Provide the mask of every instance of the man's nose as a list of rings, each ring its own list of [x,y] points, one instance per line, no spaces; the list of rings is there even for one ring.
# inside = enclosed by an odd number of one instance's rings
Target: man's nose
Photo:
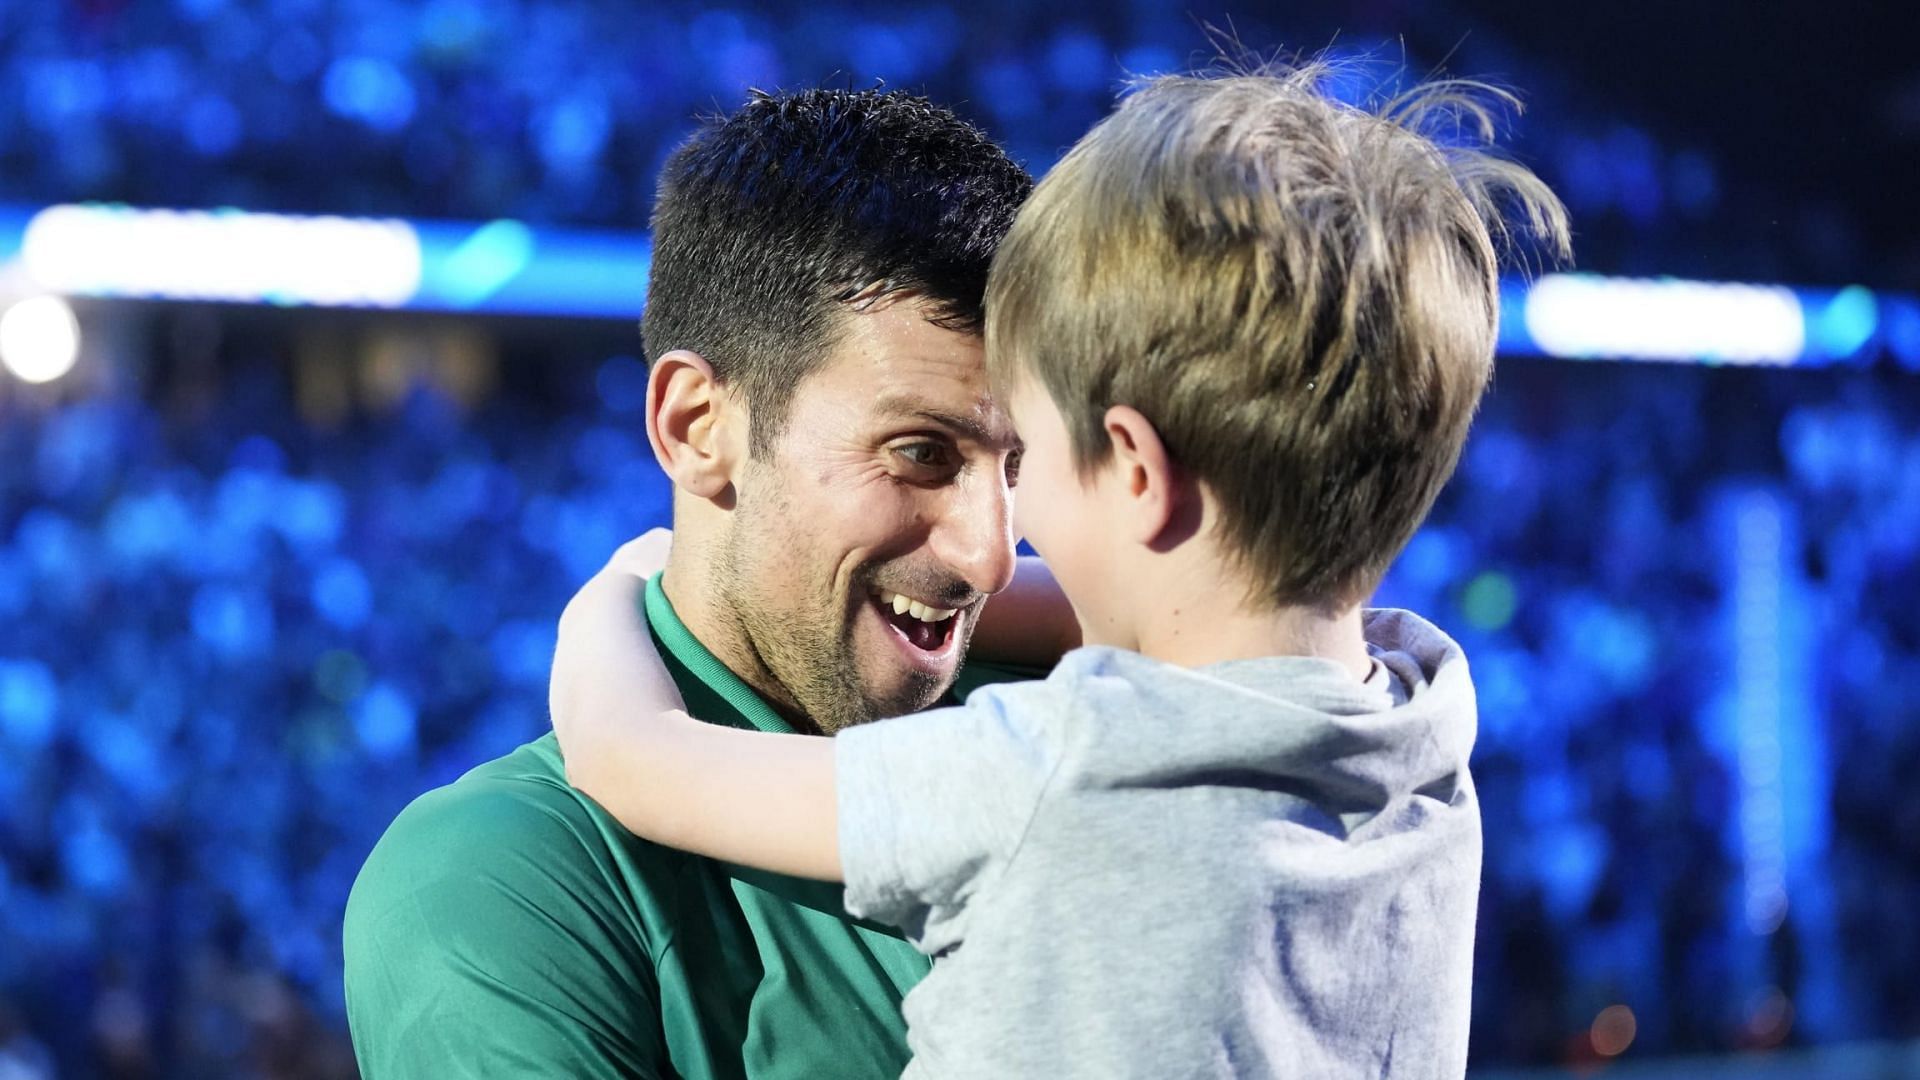
[[[943,520],[933,530],[932,540],[935,556],[983,595],[1002,591],[1011,581],[1015,567],[1015,544],[1012,528],[1011,492],[1004,481],[954,486]]]

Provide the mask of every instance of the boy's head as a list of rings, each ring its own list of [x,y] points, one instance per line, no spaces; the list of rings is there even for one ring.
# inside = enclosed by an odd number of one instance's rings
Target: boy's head
[[[1089,532],[1074,501],[1116,457],[1136,463],[1143,438],[1171,472],[1204,493],[1215,546],[1247,582],[1251,608],[1303,607],[1336,614],[1364,601],[1424,517],[1452,469],[1491,370],[1497,325],[1496,235],[1504,234],[1501,210],[1518,209],[1529,228],[1558,253],[1567,249],[1566,213],[1545,185],[1523,167],[1460,144],[1459,136],[1492,132],[1484,98],[1511,99],[1470,83],[1430,83],[1371,111],[1343,104],[1320,91],[1324,65],[1268,74],[1158,78],[1143,85],[1075,146],[1035,189],[996,258],[988,292],[987,350],[993,381],[1008,397],[1027,447],[1019,509],[1026,533],[1074,593],[1063,549],[1084,550]],[[1199,526],[1199,510],[1164,507],[1137,540],[1152,546],[1176,542]],[[1058,490],[1044,492],[1052,466]]]

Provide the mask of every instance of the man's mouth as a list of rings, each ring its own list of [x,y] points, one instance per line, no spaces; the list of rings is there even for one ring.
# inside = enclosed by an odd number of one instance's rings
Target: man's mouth
[[[883,619],[910,644],[922,652],[943,653],[958,624],[959,609],[937,608],[912,597],[883,590],[872,593],[872,599]]]

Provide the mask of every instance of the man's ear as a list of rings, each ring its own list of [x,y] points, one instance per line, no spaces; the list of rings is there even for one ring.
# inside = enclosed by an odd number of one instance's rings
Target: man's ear
[[[701,356],[685,349],[662,354],[653,364],[649,374],[646,416],[647,434],[659,464],[678,488],[693,496],[710,500],[730,499],[736,468],[745,458],[747,417],[739,403],[717,380],[709,363]]]
[[[1112,406],[1103,417],[1104,430],[1113,450],[1105,468],[1116,487],[1115,495],[1123,510],[1123,527],[1134,541],[1161,551],[1190,537],[1196,530],[1200,506],[1192,484],[1173,463],[1154,425],[1138,411],[1130,406]]]

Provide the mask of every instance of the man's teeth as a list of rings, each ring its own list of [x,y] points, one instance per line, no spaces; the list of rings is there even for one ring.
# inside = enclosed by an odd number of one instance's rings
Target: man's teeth
[[[883,591],[878,594],[879,603],[884,607],[890,606],[896,614],[909,614],[920,621],[932,623],[944,621],[953,617],[959,609],[942,609],[930,607],[903,595]]]

